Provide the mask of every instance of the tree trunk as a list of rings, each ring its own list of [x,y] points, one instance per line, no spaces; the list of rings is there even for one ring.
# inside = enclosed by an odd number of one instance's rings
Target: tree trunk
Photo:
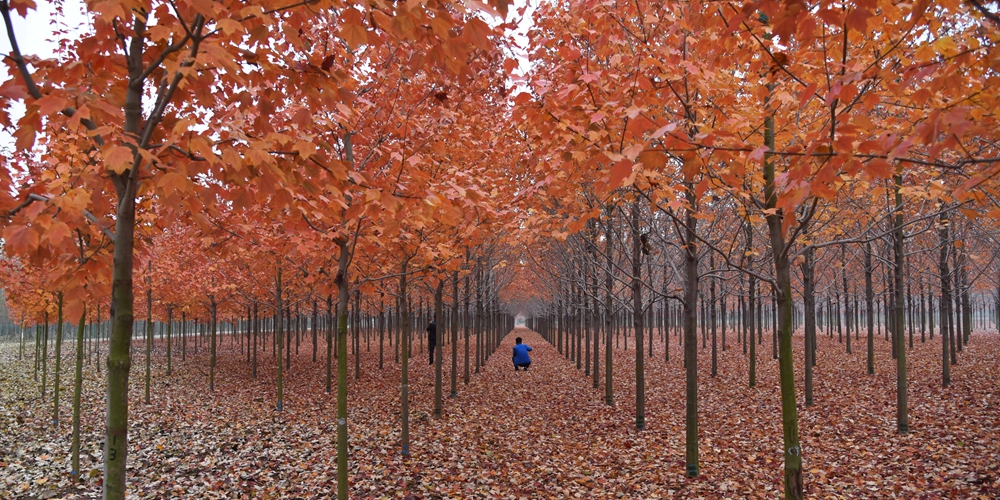
[[[846,332],[846,354],[852,354],[851,335],[851,325],[852,314],[850,304],[850,296],[846,272],[846,245],[842,244],[841,247],[841,255],[842,267],[841,271],[844,296]]]
[[[148,280],[147,297],[147,313],[144,348],[145,354],[145,367],[144,388],[145,404],[150,404],[151,354],[152,340],[154,335],[153,331],[152,316],[152,280],[151,276],[152,270],[151,260],[148,267],[150,275]]]
[[[85,309],[79,321],[77,334],[75,376],[73,404],[73,423],[71,453],[71,480],[75,482],[80,480],[80,460],[79,462],[81,443],[81,426],[80,419],[81,407],[80,409],[83,378],[82,370],[84,354],[84,333],[86,314]]]
[[[457,361],[458,351],[459,295],[458,291],[459,287],[459,274],[457,270],[453,274],[452,304],[450,329],[451,333],[451,367],[450,380],[451,384],[449,397],[453,398],[457,396],[457,376],[458,368]]]
[[[53,427],[58,427],[59,415],[59,397],[61,390],[60,380],[61,372],[61,348],[62,344],[64,323],[63,318],[63,296],[60,291],[57,295],[57,321],[58,319],[57,329],[55,351],[55,362],[53,394]]]
[[[709,281],[710,295],[710,318],[712,343],[711,354],[712,358],[711,375],[713,378],[717,376],[717,349],[716,326],[716,288],[715,283],[716,279],[713,275]],[[710,256],[710,271],[714,274],[715,270],[714,263],[714,252]]]
[[[600,321],[598,295],[599,291],[598,276],[597,253],[596,243],[597,241],[597,224],[595,220],[589,221],[590,229],[591,271],[590,275],[591,279],[591,305],[590,309],[591,319],[591,323],[593,327],[593,365],[592,380],[594,390],[599,389],[600,385],[600,376],[599,372],[600,362],[600,330],[599,319]]]
[[[942,387],[947,387],[951,386],[949,340],[946,325],[950,315],[951,292],[950,285],[951,280],[948,263],[949,251],[949,220],[946,212],[942,212],[938,231],[940,252],[939,257],[939,270],[941,282],[940,315],[942,350]]]
[[[401,369],[401,453],[404,458],[410,457],[409,444],[409,401],[408,372],[410,333],[410,321],[408,308],[407,281],[407,262],[404,258],[401,264],[399,287],[400,301],[400,325],[401,335],[399,343],[402,354]]]
[[[815,281],[814,266],[814,248],[808,248],[804,253],[804,260],[801,265],[803,280],[804,333],[805,339],[805,403],[807,407],[813,405],[813,359],[814,351],[812,347],[816,337]]]
[[[638,201],[634,201],[631,207],[632,229],[632,280],[631,284],[633,303],[633,319],[635,338],[636,388],[636,428],[642,431],[645,427],[645,393],[643,345],[643,314],[641,268],[641,245],[639,232],[640,226],[640,207]]]
[[[334,321],[332,299],[332,294],[328,294],[326,302],[327,307],[326,322],[326,371],[325,375],[326,389],[327,394],[331,393],[332,389],[332,360],[334,356],[333,352],[335,343],[334,336],[334,330],[336,326]]]
[[[128,386],[131,363],[130,352],[134,318],[133,309],[133,256],[137,175],[133,170],[128,170],[128,176],[123,188],[118,188],[118,202],[115,223],[115,242],[114,246],[111,315],[113,319],[107,362],[107,402],[105,444],[105,469],[103,483],[103,495],[105,500],[125,500],[126,478],[128,411]],[[141,113],[141,86],[137,91],[129,90],[126,104],[127,115],[134,115],[136,121],[133,133],[138,131],[138,120]],[[141,36],[132,38],[132,57],[141,57]],[[141,64],[135,68],[130,68],[130,73],[142,72]],[[125,121],[129,122],[132,116],[127,116]],[[143,23],[136,22],[144,28]]]
[[[865,284],[867,323],[867,374],[874,374],[874,312],[873,289],[872,277],[873,273],[871,241],[865,243],[864,250]]]
[[[612,377],[613,369],[613,350],[612,345],[614,314],[612,307],[613,278],[612,274],[613,266],[613,246],[612,242],[614,237],[613,231],[614,209],[610,205],[604,209],[608,220],[605,229],[605,250],[606,262],[605,285],[605,302],[604,306],[605,314],[605,400],[606,406],[613,406],[613,381]]]
[[[290,305],[285,311],[285,315],[284,319],[285,323],[285,341],[286,339],[285,348],[285,368],[290,371],[290,359],[292,352],[292,340],[294,336],[295,328],[292,319],[292,309]]]
[[[317,321],[317,317],[318,313],[317,308],[318,306],[316,298],[313,299],[311,332],[312,334],[312,361],[314,364],[317,360],[318,342]]]
[[[799,441],[792,347],[791,315],[792,301],[790,266],[782,225],[785,215],[782,210],[776,208],[775,181],[774,163],[770,153],[765,153],[764,166],[764,192],[765,206],[770,212],[765,215],[768,226],[772,252],[775,266],[776,294],[778,298],[780,341],[779,365],[785,462],[784,487],[784,496],[786,500],[799,500],[803,498],[802,463],[802,455]],[[770,150],[774,150],[774,118],[769,115],[765,120],[765,146]]]
[[[379,332],[379,369],[380,371],[384,369],[384,348],[386,329],[386,318],[384,306],[384,292],[380,292],[379,313],[379,320],[378,324]]]
[[[252,365],[252,378],[257,379],[257,362],[258,340],[260,333],[260,325],[258,313],[258,304],[254,301],[253,310],[253,314],[252,327],[253,331],[252,356],[251,367]]]
[[[968,282],[968,271],[967,267],[968,261],[967,255],[963,250],[961,253],[962,257],[961,261],[962,265],[960,269],[961,297],[963,316],[963,325],[960,345],[967,345],[972,332],[972,314],[969,291],[970,285]]]
[[[685,182],[687,204],[685,218],[683,242],[684,270],[683,333],[686,387],[685,434],[685,446],[686,476],[695,478],[700,472],[698,441],[699,418],[698,411],[697,349],[697,327],[698,269],[698,247],[696,241],[697,233],[696,202],[693,183],[689,180]]]
[[[337,499],[348,499],[348,440],[347,407],[348,398],[347,387],[348,379],[347,330],[349,291],[348,267],[350,262],[349,243],[346,239],[340,239],[336,242],[339,248],[338,270],[335,280],[338,291],[338,321],[337,328],[338,346],[337,403]]]
[[[749,371],[748,375],[749,379],[749,387],[755,387],[756,383],[756,347],[757,343],[754,331],[756,326],[755,322],[756,318],[755,310],[756,294],[756,277],[750,276],[748,282],[748,310],[749,314],[747,316],[749,340]]]
[[[480,260],[477,267],[476,290],[476,360],[475,373],[480,373],[480,369],[485,361],[483,351],[485,347],[485,333],[484,322],[483,285],[484,262]],[[559,328],[562,328],[561,317]]]
[[[217,356],[217,304],[213,296],[211,299],[212,314],[210,358],[210,391],[214,391],[214,379]]]
[[[170,376],[172,373],[171,353],[172,349],[172,307],[168,307],[167,310],[166,338],[167,342],[166,355],[167,353],[167,376]]]
[[[902,186],[902,174],[897,170],[895,177],[895,224],[893,232],[895,293],[895,331],[897,338],[897,425],[899,434],[908,433],[907,356],[905,345],[905,317],[904,313],[905,303],[903,282],[904,264],[904,258],[903,247],[904,243],[902,201],[900,190]]]
[[[274,328],[275,330],[272,347],[272,352],[276,349],[277,373],[277,412],[283,412],[283,365],[282,353],[284,340],[283,321],[282,287],[281,282],[282,271],[280,267],[277,270],[275,294],[276,300],[276,313],[274,317]]]
[[[355,376],[356,381],[360,379],[360,366],[361,348],[360,344],[361,338],[361,323],[360,319],[361,315],[360,300],[360,289],[355,290],[355,307],[353,331],[354,346]],[[346,247],[341,249],[346,252]],[[346,275],[346,268],[345,270],[345,277]],[[339,386],[338,388],[338,395],[339,393]]]
[[[465,353],[464,358],[464,376],[463,381],[465,385],[468,385],[470,378],[470,370],[469,366],[470,360],[470,332],[471,328],[470,305],[471,296],[470,281],[471,272],[465,276],[464,285],[465,296],[464,305],[464,321],[463,325],[464,341],[464,349]],[[468,262],[468,253],[467,260]]]
[[[443,408],[442,395],[443,390],[442,369],[442,341],[437,340],[434,346],[428,346],[433,349],[435,377],[434,386],[434,399],[433,418],[441,418]],[[443,319],[443,296],[444,278],[439,276],[434,298],[435,302],[434,307],[434,323],[438,318]],[[442,322],[441,327],[441,340],[446,336],[446,322]]]

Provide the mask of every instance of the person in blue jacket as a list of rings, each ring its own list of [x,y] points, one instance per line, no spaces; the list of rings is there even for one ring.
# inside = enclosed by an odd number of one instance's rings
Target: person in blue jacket
[[[522,338],[518,337],[516,340],[516,344],[513,348],[513,352],[512,361],[515,367],[515,371],[519,371],[520,368],[528,369],[531,363],[530,355],[527,353],[533,349],[527,345],[522,343]]]

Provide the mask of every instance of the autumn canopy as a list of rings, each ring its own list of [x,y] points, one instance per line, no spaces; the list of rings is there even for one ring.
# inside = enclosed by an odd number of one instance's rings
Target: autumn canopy
[[[677,457],[659,473],[674,483],[719,473],[718,431],[699,408],[708,378],[730,369],[742,386],[770,388],[759,416],[771,425],[765,483],[748,483],[747,496],[767,482],[787,498],[803,498],[817,477],[800,424],[826,355],[850,359],[824,362],[884,378],[885,428],[902,437],[912,432],[910,393],[949,386],[961,349],[997,348],[996,325],[1000,318],[1000,101],[1000,22],[995,4],[975,0],[719,2],[557,0],[525,6],[502,0],[363,1],[297,0],[114,0],[56,5],[52,24],[79,18],[81,31],[54,29],[55,53],[46,55],[23,43],[20,20],[37,9],[32,0],[0,0],[7,43],[0,92],[0,125],[10,136],[0,156],[0,272],[6,307],[0,355],[41,380],[25,382],[58,429],[63,330],[78,351],[72,475],[80,480],[80,379],[99,383],[99,467],[87,479],[110,500],[133,493],[132,455],[149,446],[147,410],[173,376],[208,400],[233,389],[233,378],[267,381],[261,412],[280,415],[307,393],[297,377],[314,366],[335,449],[328,495],[363,497],[366,478],[350,461],[376,452],[353,433],[380,419],[356,409],[385,407],[388,432],[372,431],[402,458],[428,453],[420,408],[441,419],[460,387],[506,360],[515,316],[524,318],[541,359],[568,358],[587,380],[577,397],[628,410],[631,431],[663,434],[665,386],[684,402],[672,412]],[[940,495],[989,493],[990,478],[967,490],[936,482]],[[424,329],[432,317],[439,326],[428,372]],[[644,490],[617,490],[637,499],[669,488],[647,477]],[[9,481],[12,491],[36,495],[44,483]],[[363,384],[362,369],[377,375],[382,391]],[[55,391],[46,390],[53,338]],[[591,488],[611,488],[590,471]]]

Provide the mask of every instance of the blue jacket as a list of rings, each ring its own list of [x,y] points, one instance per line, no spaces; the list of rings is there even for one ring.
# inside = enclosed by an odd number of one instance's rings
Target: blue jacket
[[[525,344],[516,344],[513,348],[513,364],[531,363],[530,355],[527,353],[533,349]]]

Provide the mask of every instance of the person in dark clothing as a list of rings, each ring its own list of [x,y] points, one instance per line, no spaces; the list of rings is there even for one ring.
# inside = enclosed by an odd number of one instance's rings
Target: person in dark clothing
[[[434,356],[436,344],[436,317],[428,326],[426,330],[428,332],[428,336],[429,356],[430,364],[434,365]]]
[[[529,346],[522,343],[522,338],[518,337],[516,339],[516,344],[513,348],[513,352],[512,361],[515,367],[515,371],[519,371],[520,367],[527,371],[531,363],[530,355],[527,353],[533,349]]]

